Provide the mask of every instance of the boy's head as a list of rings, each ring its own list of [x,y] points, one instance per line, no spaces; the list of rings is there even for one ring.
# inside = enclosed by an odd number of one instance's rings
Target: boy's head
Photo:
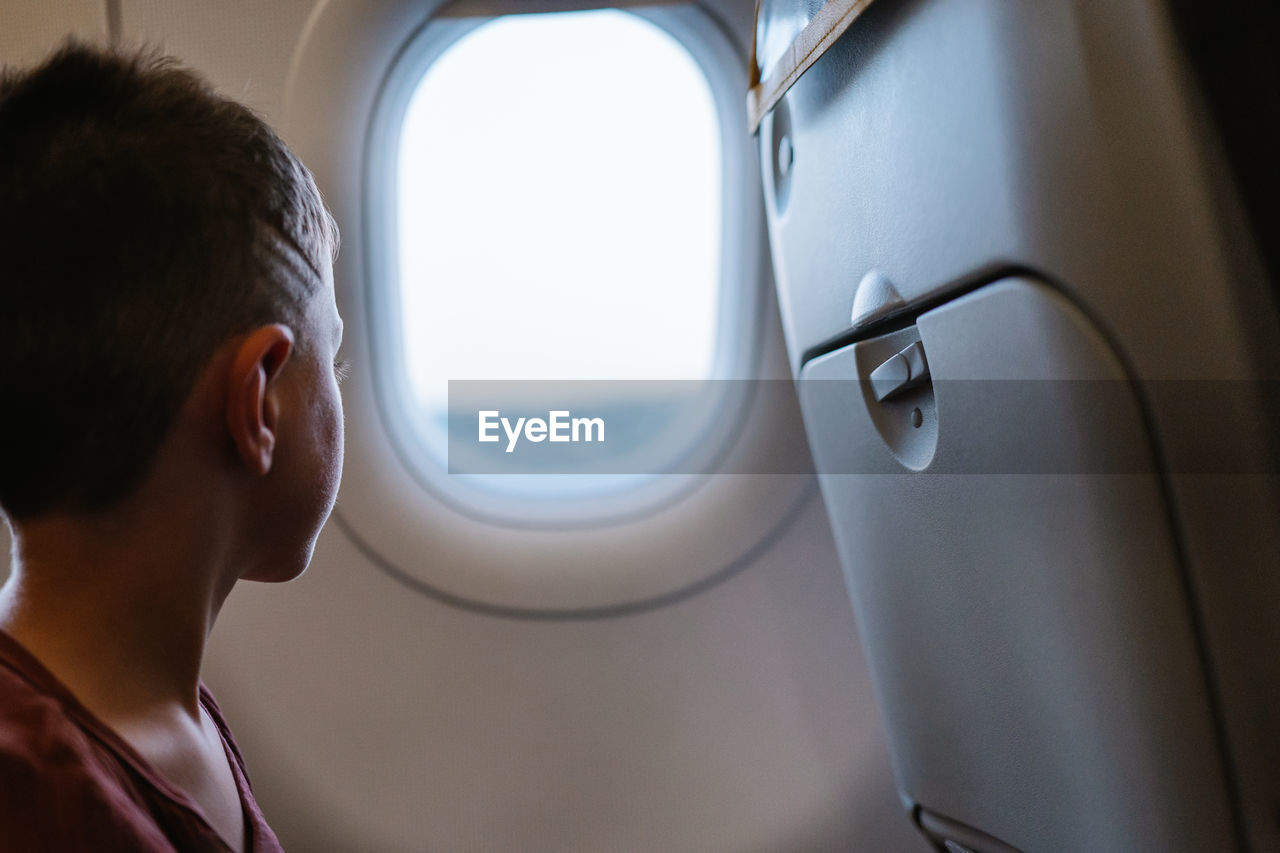
[[[338,234],[309,173],[265,123],[245,107],[218,95],[197,76],[154,54],[124,54],[71,43],[35,69],[0,74],[0,507],[16,522],[51,514],[93,514],[109,509],[139,489],[199,377],[228,343],[275,323],[276,336],[263,338],[260,364],[243,364],[273,382],[283,362],[317,348],[332,359],[332,261]],[[232,429],[228,451],[253,452]],[[227,352],[228,370],[238,356]]]

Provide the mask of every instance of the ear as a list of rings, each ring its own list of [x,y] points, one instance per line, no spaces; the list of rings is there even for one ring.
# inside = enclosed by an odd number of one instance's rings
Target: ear
[[[247,335],[235,349],[227,379],[226,417],[228,430],[241,461],[251,473],[261,476],[269,472],[272,462],[278,426],[278,400],[270,387],[293,350],[295,338],[291,329],[280,323],[257,328]]]

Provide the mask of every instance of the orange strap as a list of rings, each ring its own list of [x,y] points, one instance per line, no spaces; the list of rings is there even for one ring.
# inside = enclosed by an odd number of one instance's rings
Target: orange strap
[[[750,132],[754,134],[758,129],[763,116],[771,110],[794,83],[848,28],[871,4],[874,0],[828,0],[825,4],[799,34],[770,71],[766,79],[761,80],[756,58],[756,48],[753,40],[750,68],[750,85],[747,95],[747,107]],[[761,0],[756,1],[756,14],[758,19]]]

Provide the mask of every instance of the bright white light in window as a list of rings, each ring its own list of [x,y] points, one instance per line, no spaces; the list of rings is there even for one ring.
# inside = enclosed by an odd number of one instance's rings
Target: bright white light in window
[[[712,375],[719,304],[721,174],[719,124],[709,83],[687,50],[661,28],[636,15],[609,10],[504,16],[480,26],[455,43],[429,68],[412,97],[403,125],[398,162],[399,287],[405,368],[420,411],[443,417],[449,379],[704,379]]]

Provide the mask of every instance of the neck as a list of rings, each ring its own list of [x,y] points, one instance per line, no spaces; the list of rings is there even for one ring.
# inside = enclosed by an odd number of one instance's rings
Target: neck
[[[170,502],[161,513],[120,511],[108,518],[52,516],[14,526],[13,574],[0,592],[0,627],[29,650],[88,707],[104,718],[125,718],[178,708],[198,720],[198,685],[205,644],[220,607],[236,581],[206,522],[210,516],[199,507]]]

